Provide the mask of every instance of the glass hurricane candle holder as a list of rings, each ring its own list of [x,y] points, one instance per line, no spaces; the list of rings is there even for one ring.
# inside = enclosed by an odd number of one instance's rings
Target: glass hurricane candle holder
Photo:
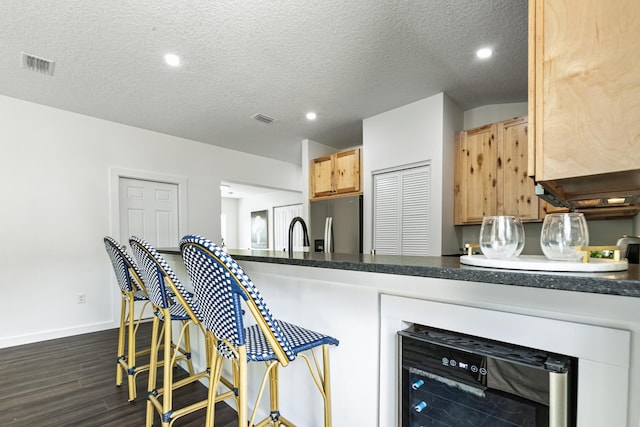
[[[589,243],[589,235],[587,223],[583,213],[563,213],[561,214],[547,214],[544,219],[540,239],[541,248],[544,254],[549,260],[558,261],[579,261],[583,254],[576,249],[580,246],[587,246]]]
[[[480,248],[483,254],[488,258],[502,259],[517,256],[521,253],[524,246],[524,229],[520,220],[514,216],[489,216],[483,218],[480,234]]]

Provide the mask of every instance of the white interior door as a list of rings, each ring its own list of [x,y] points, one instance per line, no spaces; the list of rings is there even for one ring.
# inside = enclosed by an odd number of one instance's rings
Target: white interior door
[[[132,254],[128,248],[129,244],[129,237],[134,235],[144,239],[155,247],[177,247],[179,243],[178,210],[178,185],[169,183],[120,177],[119,182],[119,203],[120,243],[127,248],[128,253]],[[142,317],[146,319],[152,318],[153,314],[152,307],[148,304]],[[143,304],[137,301],[136,306],[136,313],[139,313]]]
[[[178,185],[169,183],[120,177],[119,182],[120,238],[122,244],[128,245],[129,237],[133,235],[143,238],[156,248],[177,247],[179,243],[178,192]]]

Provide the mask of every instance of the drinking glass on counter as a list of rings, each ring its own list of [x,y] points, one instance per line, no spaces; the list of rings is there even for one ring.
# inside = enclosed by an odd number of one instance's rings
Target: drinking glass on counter
[[[480,248],[483,254],[488,258],[494,258],[503,259],[517,256],[521,253],[524,246],[524,229],[521,220],[514,216],[488,216],[483,218],[480,234]]]
[[[587,223],[583,213],[563,213],[561,214],[547,214],[544,219],[540,239],[541,248],[544,254],[549,260],[558,261],[578,261],[582,256],[582,252],[577,251],[577,247],[582,246],[587,246],[589,243],[589,235]]]

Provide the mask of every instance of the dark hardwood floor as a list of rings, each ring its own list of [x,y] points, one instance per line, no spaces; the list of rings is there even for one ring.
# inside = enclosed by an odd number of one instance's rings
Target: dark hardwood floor
[[[121,387],[115,387],[117,329],[99,332],[8,348],[0,349],[0,426],[18,427],[49,426],[90,426],[136,427],[145,425],[146,394],[148,377],[146,372],[138,375],[137,382],[138,397],[134,403],[128,403],[127,378]],[[180,407],[206,398],[207,389],[202,383],[195,383],[180,389],[174,395],[174,407]],[[237,427],[236,411],[225,403],[217,403],[215,427]],[[204,426],[205,410],[201,410],[180,418],[174,423],[175,427]],[[138,346],[148,346],[151,334],[151,323],[144,323],[138,333]],[[176,376],[181,378],[187,375],[183,369],[177,367]],[[153,426],[160,425],[157,414]]]

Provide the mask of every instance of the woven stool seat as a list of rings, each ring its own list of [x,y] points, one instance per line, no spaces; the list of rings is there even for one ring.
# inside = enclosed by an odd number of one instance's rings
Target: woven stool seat
[[[135,301],[148,301],[149,299],[148,295],[147,295],[146,291],[138,290],[133,292],[133,296]]]
[[[338,345],[338,340],[333,338],[301,327],[281,320],[274,320],[274,324],[277,325],[283,336],[291,345],[291,355],[290,360],[293,360],[299,352],[305,351],[324,344]],[[277,356],[269,344],[264,334],[258,325],[253,325],[245,328],[247,358],[251,361],[264,361],[277,360]]]
[[[171,298],[172,302],[168,309],[170,314],[171,320],[184,321],[188,321],[192,319],[186,309],[182,306],[176,298],[172,296]],[[164,321],[164,311],[158,311],[156,315],[161,319],[159,320]]]

